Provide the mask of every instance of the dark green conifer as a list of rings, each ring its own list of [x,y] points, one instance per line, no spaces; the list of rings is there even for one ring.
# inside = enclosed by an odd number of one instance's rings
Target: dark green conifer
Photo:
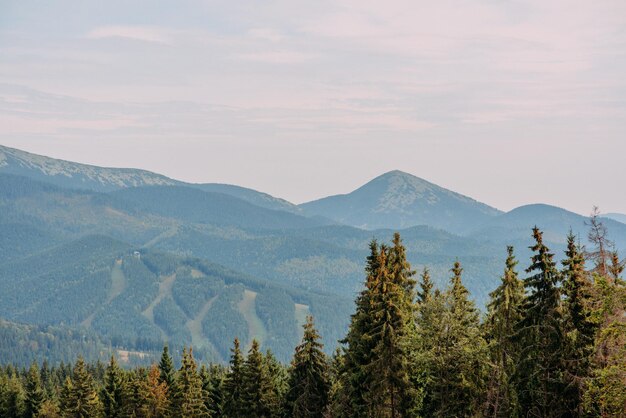
[[[420,280],[419,285],[420,289],[416,292],[417,294],[417,298],[418,304],[422,304],[428,302],[432,296],[433,283],[432,283],[429,269],[425,266],[420,276]]]
[[[72,399],[72,395],[74,387],[71,378],[68,376],[66,376],[63,385],[60,392],[59,400],[59,404],[62,417],[71,417]]]
[[[67,389],[69,389],[68,397],[64,402],[62,409],[62,413],[64,417],[79,418],[91,418],[100,417],[102,413],[102,406],[96,390],[92,375],[90,374],[82,357],[79,357],[73,369],[71,384]]]
[[[24,413],[24,397],[25,399],[24,389],[18,375],[7,372],[0,381],[0,416],[13,417],[22,417]]]
[[[411,278],[412,272],[404,255],[404,249],[397,233],[394,238],[394,246],[389,250],[383,247],[380,251],[380,267],[371,292],[371,300],[373,325],[370,334],[365,337],[371,339],[374,346],[369,364],[364,365],[364,371],[370,375],[368,390],[368,410],[370,416],[391,417],[399,417],[408,415],[414,405],[416,393],[410,378],[409,360],[410,354],[409,340],[413,337],[414,316],[413,293],[414,282]]]
[[[244,390],[242,396],[242,403],[247,417],[264,418],[272,417],[273,406],[275,405],[274,391],[272,386],[272,382],[262,354],[259,349],[259,343],[254,339],[243,367],[243,380]]]
[[[296,347],[289,378],[289,390],[286,397],[286,408],[288,415],[297,418],[304,418],[323,417],[327,408],[330,386],[328,364],[326,356],[322,350],[323,346],[319,341],[320,337],[313,324],[313,318],[309,316],[304,327],[304,334],[301,344]]]
[[[490,295],[487,318],[485,326],[489,345],[491,370],[487,396],[486,415],[493,417],[513,417],[519,412],[517,405],[517,397],[512,379],[514,375],[519,358],[519,349],[512,339],[517,325],[522,318],[522,305],[524,301],[524,287],[515,268],[518,263],[515,258],[512,245],[507,247],[508,256],[506,260],[506,265],[500,284]]]
[[[289,375],[286,367],[278,361],[270,349],[268,349],[263,358],[264,362],[270,381],[271,393],[272,391],[270,408],[272,416],[280,416],[284,415],[284,402],[286,394],[289,388]]]
[[[167,345],[165,345],[162,352],[161,358],[159,363],[160,377],[161,381],[166,383],[169,390],[173,392],[175,381],[175,371],[172,358],[169,353],[169,349]]]
[[[524,280],[527,296],[523,305],[524,317],[519,325],[520,344],[523,348],[518,369],[519,385],[517,389],[521,410],[532,416],[559,417],[563,415],[565,406],[563,396],[564,391],[563,374],[564,339],[562,329],[562,314],[560,284],[561,276],[553,260],[554,256],[543,242],[543,234],[536,226],[533,230],[534,245],[530,247],[533,253],[531,266],[525,271],[532,274]]]
[[[225,397],[224,402],[224,415],[228,418],[247,418],[243,400],[245,388],[244,387],[244,377],[243,373],[244,365],[244,359],[241,352],[239,340],[235,338],[229,366],[229,370],[224,382],[223,391]]]
[[[417,344],[419,348],[416,357],[423,384],[420,389],[425,396],[420,411],[422,416],[446,417],[453,416],[474,416],[479,414],[482,407],[486,378],[487,348],[480,329],[478,310],[469,298],[469,294],[462,282],[462,268],[458,260],[451,270],[453,274],[448,288],[445,293],[435,292],[430,302],[423,304],[418,311],[418,333]]]
[[[564,328],[566,349],[564,357],[564,382],[566,386],[564,397],[568,404],[567,411],[573,416],[583,416],[583,398],[586,386],[591,374],[591,364],[594,347],[594,339],[597,328],[591,317],[591,282],[585,269],[584,251],[576,242],[576,238],[570,230],[567,240],[566,258],[562,263],[564,267],[562,272],[563,278],[563,287],[565,298],[563,305],[564,315]]]
[[[24,416],[27,418],[37,417],[41,407],[45,399],[45,393],[42,386],[41,381],[39,368],[34,361],[31,365],[26,378],[25,391],[25,411]]]
[[[104,386],[102,392],[102,399],[104,414],[106,418],[117,418],[121,416],[123,408],[124,383],[123,378],[123,374],[113,354],[105,371],[104,382]]]
[[[356,298],[356,311],[351,317],[351,322],[346,338],[341,342],[346,345],[341,360],[336,362],[342,366],[336,373],[337,377],[333,393],[332,408],[335,417],[358,418],[367,415],[367,388],[370,384],[371,375],[365,370],[364,366],[370,363],[374,347],[373,340],[368,336],[372,333],[373,321],[371,297],[374,285],[380,271],[380,249],[376,240],[372,240],[369,245],[370,253],[366,260],[365,274],[366,273],[365,287]]]
[[[183,349],[182,364],[176,376],[175,392],[174,397],[174,407],[175,415],[188,418],[204,418],[209,417],[209,413],[205,403],[205,395],[202,389],[202,381],[198,373],[197,366],[193,356],[193,352],[191,348]]]

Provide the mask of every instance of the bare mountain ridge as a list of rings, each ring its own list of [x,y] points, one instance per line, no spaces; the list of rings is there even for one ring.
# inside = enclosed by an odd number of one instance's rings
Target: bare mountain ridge
[[[285,200],[251,189],[234,185],[213,183],[197,184],[183,182],[155,173],[141,169],[100,167],[51,158],[0,145],[0,173],[12,174],[22,176],[68,188],[85,189],[100,192],[109,192],[127,188],[147,186],[184,186],[196,188],[205,191],[226,194],[263,208],[297,213],[301,212],[297,206]]]

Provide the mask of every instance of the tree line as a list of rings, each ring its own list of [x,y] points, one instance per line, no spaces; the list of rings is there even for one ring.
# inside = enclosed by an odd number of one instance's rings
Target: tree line
[[[80,357],[72,367],[34,364],[27,370],[5,365],[0,372],[0,417],[279,417],[370,417],[375,418],[428,417],[626,417],[626,284],[622,278],[624,265],[607,237],[607,231],[595,214],[591,217],[589,239],[592,247],[588,252],[571,232],[567,238],[567,249],[559,263],[545,243],[540,229],[533,228],[532,260],[521,278],[513,247],[508,247],[503,274],[483,315],[475,305],[463,283],[463,267],[457,260],[452,267],[448,286],[441,290],[435,286],[426,267],[418,276],[409,263],[400,235],[396,233],[390,245],[372,241],[366,262],[364,287],[356,299],[348,332],[333,356],[326,356],[311,317],[306,320],[302,342],[296,347],[290,366],[279,363],[270,351],[263,353],[255,340],[247,351],[235,339],[228,366],[197,364],[191,348],[183,350],[181,366],[176,369],[166,346],[159,363],[147,368],[122,369],[113,356],[108,364],[86,364]]]

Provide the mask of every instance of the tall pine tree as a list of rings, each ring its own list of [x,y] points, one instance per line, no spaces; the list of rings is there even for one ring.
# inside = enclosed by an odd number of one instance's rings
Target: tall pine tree
[[[330,386],[328,364],[326,356],[322,350],[323,346],[319,341],[320,337],[313,324],[313,318],[309,316],[304,327],[304,335],[301,344],[296,347],[289,378],[289,390],[286,397],[286,404],[287,414],[295,418],[322,418],[327,408]]]
[[[64,417],[79,418],[93,418],[102,416],[102,406],[96,390],[95,383],[92,376],[88,370],[83,358],[79,357],[73,369],[71,383],[66,386],[66,398],[62,407],[62,413]]]
[[[367,398],[368,412],[370,416],[391,417],[402,417],[410,413],[414,407],[416,392],[410,377],[410,341],[414,336],[414,287],[415,283],[411,277],[414,273],[406,259],[405,252],[399,234],[395,234],[392,248],[381,247],[379,258],[379,269],[371,291],[372,325],[370,334],[364,337],[371,339],[373,344],[372,356],[368,364],[364,365],[364,371],[370,375]]]
[[[565,391],[564,398],[567,403],[567,412],[573,416],[583,416],[583,397],[591,372],[591,364],[594,347],[594,340],[597,327],[591,317],[591,282],[585,269],[585,263],[584,252],[576,242],[576,238],[570,230],[567,240],[566,258],[563,262],[563,292],[565,297],[563,305],[563,329],[565,340],[565,349],[563,363]]]
[[[190,418],[205,418],[209,417],[209,413],[205,403],[205,395],[202,388],[202,381],[198,373],[197,365],[193,356],[192,348],[190,346],[189,350],[183,348],[182,360],[182,364],[176,376],[175,392],[173,402],[173,410],[175,415]]]
[[[559,287],[561,276],[553,259],[554,256],[543,242],[543,234],[536,226],[533,230],[534,245],[529,248],[534,252],[531,258],[531,266],[525,271],[530,274],[523,282],[527,293],[523,307],[524,317],[519,324],[519,335],[522,339],[517,342],[523,347],[518,372],[519,378],[517,391],[521,409],[530,416],[557,417],[565,413],[563,373],[564,339],[562,328],[561,292]]]
[[[418,304],[424,304],[429,302],[432,297],[433,290],[433,284],[431,278],[429,269],[425,266],[420,276],[419,289],[416,293],[417,293],[417,300]]]
[[[500,285],[490,294],[487,319],[485,326],[489,345],[491,370],[487,396],[486,415],[493,417],[513,417],[519,412],[517,405],[517,395],[512,381],[519,358],[519,347],[512,341],[516,326],[522,318],[522,305],[524,301],[524,288],[523,283],[519,278],[516,270],[517,260],[515,259],[513,247],[508,245],[506,264]]]
[[[269,418],[274,416],[276,402],[274,389],[272,385],[272,381],[257,340],[253,340],[246,360],[243,367],[243,382],[244,388],[242,400],[246,416],[257,418]]]
[[[172,358],[169,353],[169,349],[167,345],[165,345],[162,352],[161,358],[159,363],[160,377],[161,382],[164,382],[167,386],[169,391],[173,393],[175,382],[175,371]]]
[[[160,380],[161,376],[161,372],[157,365],[152,365],[147,376],[146,387],[146,399],[144,411],[146,418],[162,418],[166,417],[169,409],[168,389],[166,383]]]
[[[121,417],[123,408],[123,400],[124,388],[123,373],[118,365],[114,356],[111,356],[110,361],[106,369],[105,374],[104,386],[102,392],[102,400],[105,418],[116,418]]]
[[[478,312],[473,302],[468,299],[469,294],[462,282],[462,268],[458,260],[453,267],[449,288],[442,294],[436,291],[427,302],[420,303],[417,318],[418,328],[416,342],[417,351],[415,355],[423,400],[420,410],[420,416],[446,417],[451,416],[473,416],[479,414],[485,385],[486,344],[480,331]]]
[[[225,398],[224,401],[224,416],[228,418],[244,418],[247,417],[243,402],[244,389],[244,377],[243,373],[244,365],[244,359],[241,352],[239,340],[235,338],[229,366],[229,370],[223,385]]]
[[[40,410],[45,399],[45,393],[41,383],[39,368],[34,361],[31,365],[26,378],[25,391],[25,412],[24,414],[25,418],[29,418],[38,417]]]
[[[366,265],[365,269],[366,277],[364,288],[355,300],[356,310],[352,316],[350,326],[346,338],[341,342],[346,345],[344,351],[337,363],[341,366],[337,373],[332,399],[332,416],[347,418],[358,418],[367,415],[368,389],[371,382],[371,374],[364,367],[370,363],[374,347],[374,342],[371,336],[373,325],[373,316],[372,293],[381,267],[380,262],[380,249],[376,240],[372,240],[369,245],[370,253],[366,260]]]

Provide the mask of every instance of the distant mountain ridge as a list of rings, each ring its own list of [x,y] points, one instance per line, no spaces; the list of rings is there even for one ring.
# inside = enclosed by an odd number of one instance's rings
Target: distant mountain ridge
[[[626,224],[626,214],[616,213],[609,213],[601,215],[607,218],[612,219],[619,222]]]
[[[267,209],[280,210],[296,213],[301,212],[297,206],[283,199],[277,198],[265,193],[240,186],[214,183],[198,184],[182,182],[159,174],[144,170],[131,168],[114,168],[94,166],[47,157],[0,145],[0,173],[10,174],[22,176],[64,187],[90,190],[100,192],[109,192],[127,188],[149,186],[172,186],[176,185],[192,187],[205,191],[226,194]]]
[[[536,226],[543,230],[545,239],[553,243],[564,244],[569,230],[579,236],[581,243],[587,244],[588,218],[555,206],[544,204],[530,204],[519,207],[492,219],[487,223],[482,225],[471,232],[469,236],[504,244],[513,240],[527,239],[531,227]],[[615,243],[619,249],[626,249],[626,225],[608,217],[602,216],[601,220],[608,229],[609,233],[608,238]]]
[[[372,180],[349,194],[331,196],[300,205],[306,214],[323,216],[351,226],[366,229],[377,229],[381,228],[400,229],[418,225],[426,225],[447,230],[451,232],[462,233],[470,230],[477,224],[483,223],[503,212],[463,195],[446,189],[407,173],[396,170],[384,174]]]
[[[110,191],[122,188],[152,185],[173,185],[177,182],[164,176],[144,170],[120,168],[107,168],[66,161],[38,155],[0,145],[0,172],[28,177],[65,187],[81,188],[98,191]]]

